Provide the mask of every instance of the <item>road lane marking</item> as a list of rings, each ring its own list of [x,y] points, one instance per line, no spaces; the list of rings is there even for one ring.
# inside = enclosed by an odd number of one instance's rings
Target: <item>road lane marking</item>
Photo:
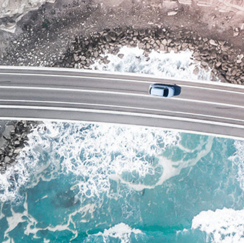
[[[79,92],[96,93],[111,94],[116,95],[133,96],[149,98],[159,99],[163,99],[165,98],[152,96],[148,94],[125,93],[121,92],[108,91],[94,90],[73,89],[61,88],[57,88],[37,87],[27,87],[9,86],[0,86],[0,89],[17,89],[36,90],[56,91],[62,91]],[[240,108],[243,109],[244,107],[244,106],[238,105],[230,104],[215,102],[198,100],[179,98],[178,96],[176,99],[172,98],[169,98],[173,101],[181,101],[198,103],[214,105],[221,106],[236,108]]]
[[[158,109],[146,108],[141,107],[123,106],[114,105],[102,104],[95,104],[75,102],[54,101],[47,101],[27,100],[14,100],[0,99],[0,102],[16,102],[37,103],[41,103],[58,104],[75,105],[94,106],[103,107],[116,108],[133,109],[146,111],[165,112],[175,114],[175,113],[180,114],[185,114],[189,115],[206,117],[213,118],[229,120],[234,121],[244,122],[244,120],[240,119],[225,117],[218,116],[208,115],[203,114],[186,112],[174,111]]]
[[[101,78],[103,77],[76,76],[72,75],[72,76],[67,75],[49,74],[38,74],[38,76],[45,77],[61,77],[70,78],[89,79],[108,80],[126,82],[144,83],[151,84],[157,82],[167,82],[167,79],[171,82],[173,81],[177,82],[177,81],[181,82],[182,81],[187,82],[191,82],[197,84],[202,84],[215,85],[224,87],[228,87],[244,89],[244,87],[240,85],[228,84],[223,83],[214,81],[209,81],[201,80],[203,81],[195,80],[175,80],[171,78],[166,77],[168,78],[164,80],[159,77],[147,77],[149,78],[153,78],[158,79],[160,80],[155,80],[155,82],[149,81],[144,81],[129,79],[124,79],[107,77]],[[181,87],[188,87],[192,88],[201,89],[212,90],[220,92],[230,92],[240,94],[244,94],[243,92],[234,91],[217,89],[215,88],[202,87],[196,86],[186,85],[182,84],[184,85],[178,85]],[[0,73],[0,75],[4,74],[5,75],[9,75],[18,76],[20,75],[25,76],[23,75],[32,76],[36,76],[36,74],[28,73]],[[125,74],[121,74],[126,76],[126,75],[130,76],[130,74],[124,73]],[[110,75],[117,75],[116,73],[110,73]],[[107,75],[107,73],[106,73],[102,73],[100,74]],[[96,75],[96,72],[92,73]],[[138,79],[139,77],[134,76]],[[142,76],[144,77],[142,78],[148,78],[146,77]],[[72,71],[70,70],[65,70],[68,71]],[[119,73],[118,76],[120,75]]]
[[[140,96],[147,97],[150,96],[145,94],[129,93],[117,92],[113,91],[101,90],[97,90],[81,89],[63,88],[56,88],[42,87],[38,87],[16,86],[0,86],[0,89],[19,89],[34,90],[38,90],[55,91],[64,91],[77,92],[81,92],[98,93],[105,93],[112,94],[127,95]],[[152,97],[151,95],[150,97]]]
[[[71,75],[73,76],[65,75],[45,74],[38,74],[38,76],[47,77],[60,77],[71,78],[86,79],[90,79],[107,80],[121,82],[132,82],[137,83],[152,84],[156,82],[163,83],[165,82],[166,85],[167,81],[167,80],[163,80],[158,77],[149,77],[147,78],[151,78],[160,79],[157,81],[156,79],[154,82],[150,81],[144,81],[128,79],[123,79],[107,77],[104,78],[100,77],[79,76],[77,76]],[[213,88],[209,88],[207,87],[186,85],[182,84],[184,85],[178,85],[181,87],[185,87],[198,89],[202,89],[215,91],[220,92],[234,93],[237,94],[244,95],[244,92],[227,90]],[[240,85],[229,84],[221,83],[217,83],[213,81],[204,81],[206,83],[202,83],[203,84],[214,85],[216,85],[220,87],[230,87],[240,89],[244,89],[244,87]],[[191,82],[195,84],[200,84],[202,81],[196,80],[175,80],[167,77],[167,79],[172,82],[175,81],[175,82],[180,81],[187,82]],[[36,76],[36,74],[26,73],[0,73],[0,74],[9,75],[19,76],[20,75],[25,76],[23,75],[32,76]],[[130,76],[130,75],[126,73],[122,75],[126,75]],[[104,75],[108,75],[104,73],[100,73]],[[112,73],[112,75],[117,75],[114,73]],[[92,73],[96,75],[96,72]],[[68,71],[72,71],[70,70],[65,70]],[[121,75],[120,73],[118,76]],[[145,78],[147,77],[142,77]]]
[[[227,90],[223,90],[214,88],[202,87],[194,86],[186,85],[182,85],[179,87],[185,87],[189,88],[202,89],[215,91],[219,92],[223,92],[232,93],[244,95],[244,92],[235,91]]]
[[[19,73],[0,73],[0,75],[2,74],[7,75],[20,76],[18,75],[26,76],[30,76],[53,77],[59,77],[70,78],[87,79],[93,79],[104,80],[108,80],[108,79],[113,81],[130,82],[140,83],[144,83],[151,84],[156,82],[144,81],[129,79],[121,79],[117,78],[103,77],[105,78],[99,77],[80,76],[76,76],[72,75],[72,76],[67,75],[63,75],[47,74],[37,74],[39,75],[28,73],[23,73],[25,74]]]
[[[199,80],[176,79],[173,77],[166,77],[164,78],[150,74],[144,74],[140,73],[138,74],[126,72],[114,72],[108,71],[90,70],[76,69],[66,68],[44,67],[32,67],[2,66],[0,64],[0,74],[9,75],[29,75],[34,76],[38,73],[39,76],[50,76],[74,78],[107,79],[123,81],[128,82],[135,82],[152,83],[155,81],[143,81],[132,79],[125,79],[125,76],[130,76],[134,78],[141,79],[139,78],[148,79],[153,79],[157,82],[168,82],[166,81],[175,82],[187,82],[197,84],[204,84],[222,87],[230,87],[235,88],[244,89],[244,86],[233,84],[227,83],[223,83],[219,81]],[[25,71],[33,71],[37,73],[30,73],[11,73],[1,72],[1,70],[10,70]],[[51,74],[53,72],[67,72],[72,73],[82,74],[82,76]],[[99,75],[97,74],[106,75],[112,75],[120,78],[115,78],[107,77],[103,78],[94,76],[88,77],[83,75]],[[39,73],[38,72],[49,72],[51,73]]]
[[[220,92],[233,93],[237,94],[244,95],[244,92],[227,90],[220,89],[214,88],[209,88],[207,87],[186,85],[182,84],[184,85],[179,85],[179,87],[185,87],[189,88],[198,89],[210,90]],[[125,79],[127,80],[122,79],[108,78],[95,77],[95,79],[103,80],[107,80],[121,82],[131,82],[148,84],[150,85],[156,82],[143,81],[137,80],[131,80]],[[94,77],[83,77],[77,76],[53,75],[47,75],[41,74],[37,76],[44,76],[60,77],[77,78],[90,79],[94,79]],[[8,80],[6,81],[0,81],[0,85],[2,83],[7,83],[12,82]],[[243,86],[239,86],[241,87],[234,87],[237,88],[244,88]],[[33,74],[27,74],[29,75],[36,76]],[[6,73],[2,73],[7,75],[9,75]],[[196,83],[197,85],[197,80]],[[166,82],[165,84],[167,85]],[[0,74],[1,76],[1,72]],[[161,83],[163,83],[162,81]]]
[[[99,74],[104,75],[110,75],[123,77],[118,80],[124,80],[125,75],[126,76],[130,76],[136,78],[152,79],[162,81],[162,77],[156,76],[152,74],[135,73],[125,72],[114,72],[108,71],[90,70],[66,68],[44,67],[31,67],[21,66],[23,67],[15,66],[1,66],[0,64],[0,70],[10,70],[24,71],[22,70],[28,71],[32,71],[38,72],[42,71],[47,72],[66,72],[83,74],[90,75],[95,75]],[[191,83],[202,82],[203,84],[207,84],[221,86],[235,86],[237,85],[226,83],[222,83],[217,81],[213,82],[214,81],[198,80],[190,80],[168,77],[164,77],[165,81],[169,80],[170,81],[190,82]],[[21,72],[17,74],[20,75],[24,75],[27,73],[21,73]],[[48,74],[44,74],[45,76],[49,76],[53,75],[49,73]],[[64,75],[64,77],[71,77],[73,76]],[[4,73],[7,74],[12,74],[10,73]],[[83,76],[77,76],[80,77],[85,77]],[[108,77],[110,79],[114,79],[112,78]],[[244,87],[239,87],[244,89]],[[33,74],[31,75],[35,75],[37,74]],[[0,74],[1,76],[1,71]]]
[[[151,114],[146,114],[129,112],[119,111],[111,111],[103,110],[78,108],[73,108],[55,107],[35,106],[24,106],[4,105],[0,105],[0,108],[4,109],[8,109],[13,108],[11,109],[28,110],[36,110],[61,111],[65,111],[69,112],[71,111],[89,113],[106,114],[113,115],[117,115],[132,116],[150,118],[163,119],[181,121],[206,124],[222,126],[229,127],[239,128],[244,129],[244,125],[233,124],[214,121],[210,121],[198,119],[179,117],[174,117],[161,115]]]

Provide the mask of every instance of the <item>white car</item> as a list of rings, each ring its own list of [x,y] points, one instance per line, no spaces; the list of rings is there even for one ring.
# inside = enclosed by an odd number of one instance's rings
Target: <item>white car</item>
[[[166,98],[173,97],[175,93],[175,91],[174,87],[168,86],[169,85],[159,84],[152,84],[151,86],[150,84],[149,90],[149,94],[154,96],[158,96]]]

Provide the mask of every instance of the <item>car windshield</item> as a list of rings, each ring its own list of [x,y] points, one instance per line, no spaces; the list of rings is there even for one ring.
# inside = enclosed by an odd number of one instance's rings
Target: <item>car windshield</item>
[[[169,97],[168,96],[169,91],[168,88],[164,88],[164,92],[163,96],[165,97]]]

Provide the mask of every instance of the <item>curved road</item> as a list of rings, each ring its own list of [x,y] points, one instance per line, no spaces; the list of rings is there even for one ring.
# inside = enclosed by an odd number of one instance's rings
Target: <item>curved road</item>
[[[100,72],[84,71],[67,69],[33,68],[24,68],[0,67],[0,119],[18,119],[41,120],[45,119],[58,120],[102,122],[150,126],[174,129],[183,131],[209,134],[244,139],[244,89],[242,86],[222,84],[214,82],[196,82],[168,79],[161,79],[150,76],[104,73]],[[167,99],[149,96],[148,91],[149,85],[156,82],[180,86],[181,91],[180,95]]]

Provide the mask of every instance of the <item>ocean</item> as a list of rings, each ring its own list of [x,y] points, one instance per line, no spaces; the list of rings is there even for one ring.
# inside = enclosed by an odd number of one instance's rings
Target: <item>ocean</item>
[[[244,142],[232,139],[163,129],[100,123],[93,124],[82,122],[43,121],[29,136],[29,142],[18,157],[18,163],[13,167],[9,168],[5,174],[0,176],[0,242],[11,243],[47,242],[116,243],[153,242],[157,243],[172,242],[190,243],[213,242],[220,243],[244,242]],[[153,52],[147,59],[139,48],[121,48],[122,59],[115,55],[109,54],[110,64],[94,63],[93,68],[101,70],[144,73],[158,76],[188,78],[195,80],[210,80],[210,71],[201,69],[200,64],[194,62],[191,51],[176,54],[172,53]],[[193,70],[199,69],[198,74]]]

